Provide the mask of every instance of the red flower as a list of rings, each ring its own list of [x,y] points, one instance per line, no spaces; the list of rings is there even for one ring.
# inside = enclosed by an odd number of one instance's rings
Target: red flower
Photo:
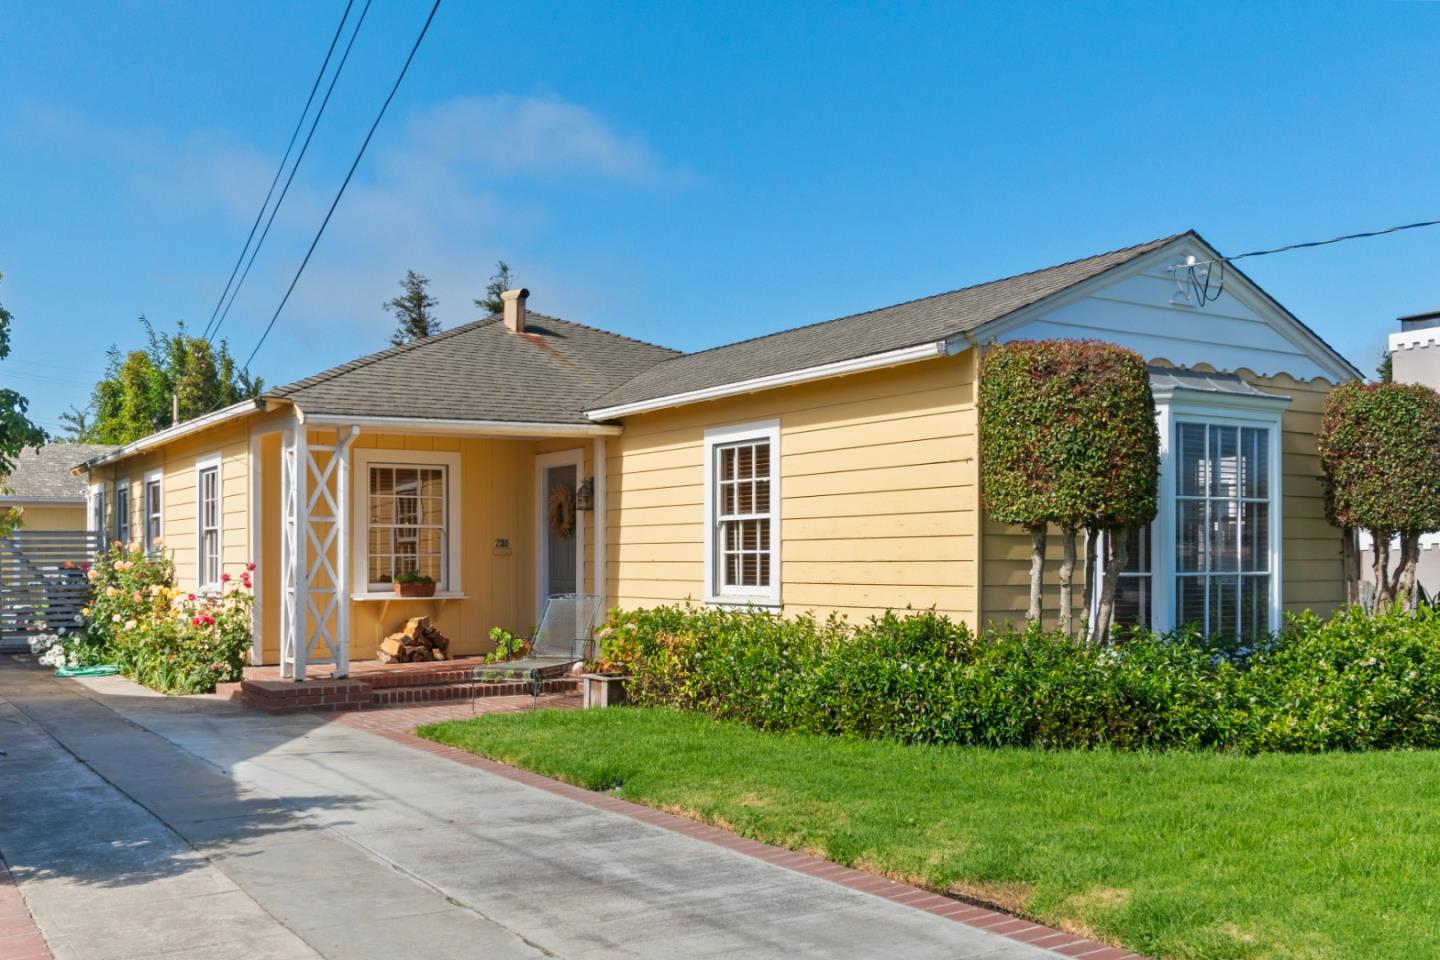
[[[80,569],[84,572],[88,572],[90,568],[90,565],[88,561],[85,561],[80,563]]]
[[[222,573],[219,580],[223,583],[227,582],[231,579],[231,575],[228,573]]]
[[[192,625],[198,627],[201,623],[201,616],[196,616],[192,618]]]
[[[187,595],[187,599],[190,601],[194,601],[197,599],[197,595],[192,592]]]
[[[256,568],[256,564],[253,562],[246,562],[246,571],[253,572]]]

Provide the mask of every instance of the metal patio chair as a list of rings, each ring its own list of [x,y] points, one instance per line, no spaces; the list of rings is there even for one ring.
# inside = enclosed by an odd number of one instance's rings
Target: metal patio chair
[[[536,629],[526,656],[518,660],[476,665],[471,670],[471,705],[474,712],[478,685],[488,680],[503,679],[528,679],[531,696],[538,700],[545,679],[561,676],[574,664],[590,658],[593,654],[593,635],[603,611],[603,598],[592,594],[558,594],[547,599],[539,625]]]

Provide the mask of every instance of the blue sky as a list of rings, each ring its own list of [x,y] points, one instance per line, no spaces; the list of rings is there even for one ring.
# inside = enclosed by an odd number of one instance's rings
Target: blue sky
[[[379,308],[407,267],[431,276],[445,326],[467,321],[498,256],[510,260],[539,310],[689,350],[938,292],[1195,227],[1228,253],[1440,216],[1440,5],[1131,5],[478,3],[448,0],[288,308],[253,366],[272,385],[383,347],[392,322]],[[13,359],[0,366],[0,380],[27,393],[44,424],[87,395],[109,345],[139,346],[138,316],[204,327],[278,160],[344,4],[92,3],[0,1],[6,44],[0,72],[0,300],[17,315]],[[429,7],[427,0],[376,0],[289,199],[222,333],[243,359],[259,337]],[[1374,367],[1397,315],[1436,307],[1440,228],[1245,262],[1253,277],[1366,371]]]

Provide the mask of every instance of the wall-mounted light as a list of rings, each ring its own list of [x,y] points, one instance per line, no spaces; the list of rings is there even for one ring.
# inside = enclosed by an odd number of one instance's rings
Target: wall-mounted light
[[[590,477],[585,480],[576,491],[574,501],[575,509],[579,511],[594,511],[594,478]]]

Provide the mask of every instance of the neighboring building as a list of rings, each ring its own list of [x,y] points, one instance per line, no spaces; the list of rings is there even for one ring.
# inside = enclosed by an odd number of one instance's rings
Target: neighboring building
[[[431,611],[460,653],[482,651],[492,625],[523,632],[534,624],[548,594],[602,592],[608,606],[631,607],[685,601],[862,617],[890,608],[935,608],[972,625],[1024,617],[1029,543],[1023,531],[984,519],[978,477],[975,381],[978,354],[990,343],[1020,338],[1099,338],[1136,349],[1152,364],[1162,439],[1161,512],[1131,553],[1122,613],[1160,628],[1191,620],[1215,632],[1247,633],[1278,627],[1284,610],[1330,611],[1344,603],[1339,533],[1325,522],[1316,445],[1321,405],[1334,385],[1360,375],[1346,360],[1234,267],[1226,268],[1223,293],[1201,308],[1187,300],[1175,274],[1219,255],[1194,231],[1029,273],[688,355],[527,311],[525,291],[507,291],[505,313],[348,363],[98,456],[87,465],[96,500],[113,512],[116,488],[128,491],[128,529],[163,535],[184,584],[202,590],[258,561],[255,659],[301,673],[305,663],[373,656],[379,638],[406,616]],[[412,567],[435,575],[440,589],[431,601],[395,598],[393,574]],[[582,508],[567,522],[571,491]]]
[[[50,443],[38,449],[26,448],[18,455],[13,472],[7,477],[0,477],[0,510],[15,509],[20,515],[22,529],[33,531],[82,531],[87,529],[87,483],[72,474],[77,465],[115,449],[111,446],[88,444]]]
[[[1392,365],[1392,376],[1395,382],[1422,384],[1440,390],[1440,311],[1399,317],[1400,331],[1389,334],[1389,355]],[[1440,591],[1440,532],[1422,535],[1420,560],[1417,569],[1417,582],[1428,596],[1435,597]],[[1362,533],[1360,539],[1362,550],[1362,585],[1368,592],[1374,589],[1369,577],[1372,560],[1369,535]],[[1398,550],[1398,538],[1392,552],[1392,559]]]

